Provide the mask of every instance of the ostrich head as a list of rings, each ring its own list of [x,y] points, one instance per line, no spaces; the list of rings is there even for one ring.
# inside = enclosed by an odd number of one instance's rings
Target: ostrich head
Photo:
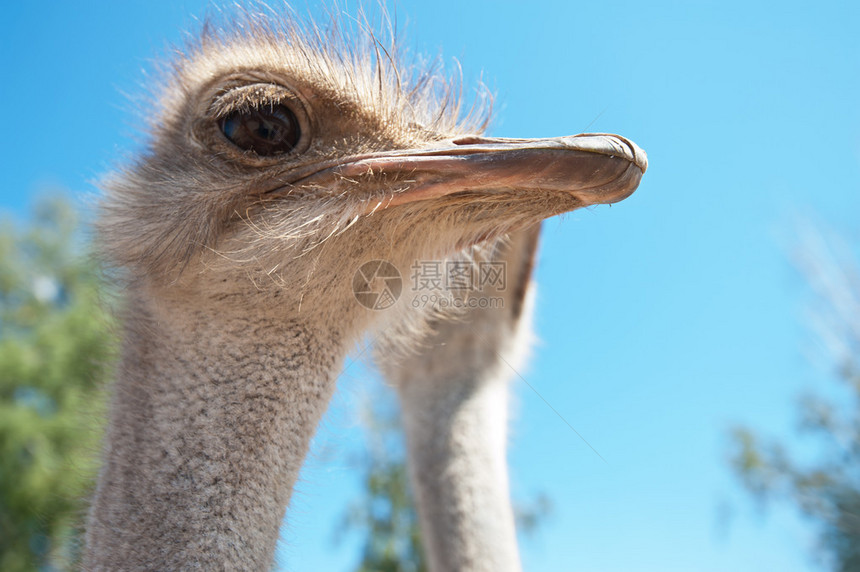
[[[372,259],[387,259],[399,267],[419,257],[444,256],[554,215],[585,206],[619,201],[634,191],[646,166],[645,153],[621,136],[587,135],[537,140],[483,138],[487,115],[480,109],[464,117],[453,83],[433,72],[402,65],[392,45],[385,48],[369,33],[326,33],[291,20],[274,24],[268,19],[247,15],[228,29],[208,26],[199,41],[175,58],[156,93],[147,150],[121,173],[108,180],[101,230],[103,245],[114,262],[127,269],[133,281],[196,299],[231,296],[234,307],[248,303],[257,308],[270,296],[277,296],[278,311],[326,312],[343,306],[337,300],[350,295],[349,280],[360,263]],[[332,280],[335,271],[347,275],[345,280]]]
[[[430,71],[402,64],[393,46],[383,47],[370,33],[323,32],[309,24],[245,14],[226,27],[208,26],[196,44],[177,54],[156,91],[149,121],[149,142],[137,159],[105,182],[106,196],[100,221],[101,244],[112,263],[126,270],[126,319],[102,470],[90,515],[84,568],[92,570],[265,569],[270,565],[278,529],[312,435],[333,390],[343,358],[359,334],[373,326],[381,328],[380,343],[416,340],[415,321],[426,324],[427,313],[411,312],[401,299],[396,312],[374,313],[354,301],[353,274],[366,261],[382,259],[405,271],[415,260],[452,257],[560,213],[593,204],[617,202],[633,192],[646,168],[645,154],[627,139],[611,135],[585,135],[536,140],[484,138],[485,113],[462,116],[453,84]],[[474,317],[494,334],[483,343],[468,331],[450,331],[439,351],[426,352],[401,386],[418,467],[428,466],[421,490],[449,512],[425,517],[435,528],[437,569],[485,569],[493,557],[515,568],[516,550],[504,468],[504,382],[490,387],[480,369],[496,371],[498,350],[517,329],[519,306],[528,281],[535,233],[527,229],[506,253],[519,269],[518,287],[509,290],[512,312],[484,312]],[[463,364],[445,351],[459,344]]]

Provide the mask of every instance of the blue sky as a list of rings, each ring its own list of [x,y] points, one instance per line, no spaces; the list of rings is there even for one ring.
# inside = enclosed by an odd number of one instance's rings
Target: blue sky
[[[481,77],[497,95],[494,136],[541,137],[590,131],[622,133],[647,150],[651,166],[636,194],[618,205],[577,212],[546,222],[537,275],[539,290],[536,328],[540,341],[524,377],[608,461],[604,463],[524,384],[517,385],[510,458],[515,497],[545,492],[554,502],[554,513],[536,540],[522,543],[526,570],[735,570],[812,571],[810,532],[788,511],[757,512],[731,479],[725,462],[728,427],[741,422],[793,440],[793,401],[800,391],[827,388],[828,374],[803,357],[812,337],[802,315],[807,292],[788,260],[798,216],[826,222],[857,243],[860,200],[860,8],[857,3],[639,2],[424,2],[401,0],[395,10],[414,50],[460,60],[468,86]],[[1,209],[22,218],[35,194],[48,188],[65,188],[76,194],[94,192],[90,182],[133,146],[135,110],[124,94],[136,92],[153,60],[207,9],[205,1],[149,1],[89,3],[15,2],[4,7],[0,109],[3,113]],[[355,542],[332,545],[333,524],[358,487],[347,457],[361,444],[355,404],[366,390],[366,368],[361,364],[347,370],[299,485],[280,558],[292,570],[345,570],[357,557]]]

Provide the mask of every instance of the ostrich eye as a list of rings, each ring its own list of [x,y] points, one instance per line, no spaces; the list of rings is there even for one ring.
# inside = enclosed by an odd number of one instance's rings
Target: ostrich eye
[[[232,112],[220,120],[220,128],[225,137],[239,148],[245,151],[251,151],[261,156],[271,156],[288,153],[298,144],[301,135],[298,120],[292,111],[284,105],[273,105],[257,109],[242,110]]]

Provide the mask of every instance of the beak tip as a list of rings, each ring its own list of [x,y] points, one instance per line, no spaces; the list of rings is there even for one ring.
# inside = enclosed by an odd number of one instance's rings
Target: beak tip
[[[648,161],[646,152],[632,141],[620,135],[604,133],[595,133],[593,134],[582,134],[567,138],[570,145],[574,148],[606,155],[621,155],[639,168],[644,175],[648,167]]]
[[[630,141],[628,141],[632,148],[634,155],[633,161],[639,168],[644,175],[648,167],[648,160],[646,152],[634,143]]]

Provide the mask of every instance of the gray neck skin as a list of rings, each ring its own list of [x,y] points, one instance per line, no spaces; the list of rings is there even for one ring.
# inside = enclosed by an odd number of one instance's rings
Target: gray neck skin
[[[506,456],[509,382],[522,367],[528,349],[532,304],[528,292],[539,226],[512,234],[498,249],[492,259],[504,262],[508,286],[500,290],[486,288],[480,294],[470,293],[475,303],[485,296],[486,306],[478,305],[450,320],[434,323],[434,334],[425,339],[420,351],[397,361],[383,360],[379,365],[398,388],[407,438],[410,472],[417,503],[428,566],[434,572],[520,572],[520,565],[513,511],[510,502]],[[489,305],[492,300],[504,302],[501,307]]]
[[[103,467],[89,519],[83,567],[88,570],[265,570],[270,567],[281,521],[310,440],[330,398],[344,352],[337,332],[315,330],[302,323],[282,319],[196,312],[176,313],[162,305],[141,303],[139,294],[131,303],[112,406]]]
[[[503,375],[484,377],[479,371],[474,377],[467,373],[446,378],[432,374],[423,380],[418,376],[400,387],[405,428],[407,433],[411,475],[417,498],[422,532],[430,571],[515,572],[520,570],[514,520],[509,497],[506,456],[507,382]]]

